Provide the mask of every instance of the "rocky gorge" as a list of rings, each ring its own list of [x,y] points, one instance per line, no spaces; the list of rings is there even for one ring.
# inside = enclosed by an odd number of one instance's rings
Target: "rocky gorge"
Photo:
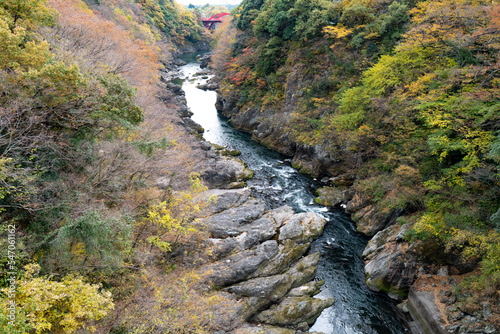
[[[230,191],[221,195],[222,203],[220,207],[216,206],[213,210],[214,215],[206,220],[215,249],[213,260],[217,262],[205,265],[202,270],[204,277],[216,287],[245,299],[245,303],[237,310],[229,323],[241,325],[243,320],[257,321],[275,327],[265,327],[266,333],[294,333],[298,330],[307,330],[324,308],[330,305],[335,301],[313,303],[312,295],[319,292],[321,281],[298,287],[286,269],[306,253],[313,238],[320,235],[325,222],[315,229],[315,233],[304,231],[311,236],[306,238],[302,237],[285,240],[287,230],[301,226],[300,219],[295,218],[288,228],[281,226],[293,216],[293,211],[288,206],[274,211],[266,212],[264,203],[260,203],[247,192],[239,191]],[[230,189],[241,187],[252,174],[242,161],[232,156],[219,147],[211,145],[202,138],[204,129],[191,119],[192,114],[187,105],[184,90],[175,83],[175,78],[179,77],[178,66],[185,65],[184,61],[177,59],[167,68],[162,76],[166,89],[171,92],[168,102],[173,102],[177,107],[180,123],[193,135],[197,137],[210,166],[202,174],[204,180],[211,189],[224,188]],[[288,135],[275,130],[275,125],[270,127],[264,135],[261,131],[270,125],[259,121],[263,115],[249,110],[242,116],[232,117],[228,112],[228,106],[235,106],[225,102],[218,93],[216,105],[237,129],[249,132],[256,141],[289,156],[293,154],[295,145],[288,140]],[[404,289],[409,287],[409,279],[400,279],[406,282],[407,286],[385,289],[378,288],[386,283],[389,271],[382,259],[386,253],[377,248],[370,252],[375,242],[366,247],[364,255],[372,255],[376,266],[372,281],[368,286],[375,291],[391,292],[392,297],[400,298],[404,293]],[[336,206],[346,203],[351,212],[362,211],[365,203],[347,190],[336,197],[320,188],[319,202],[326,201]],[[319,171],[321,163],[315,158],[310,158],[311,152],[302,147],[300,158],[294,155],[293,162],[304,173],[306,164],[308,171]],[[303,273],[294,268],[293,273],[304,275],[299,281],[303,285],[314,278],[319,258],[316,254],[305,258],[298,263],[305,261],[312,265],[308,272]],[[286,314],[291,302],[304,304],[304,316],[295,313],[286,320],[283,315],[271,314],[272,310]],[[234,333],[258,333],[262,328],[246,323]],[[275,147],[269,139],[277,135],[280,139],[273,139],[283,145]],[[296,291],[308,291],[298,300],[294,288],[300,288]],[[225,324],[225,330],[235,330],[233,325]],[[212,89],[218,87],[217,81],[209,83]],[[292,234],[304,234],[303,230],[299,229]],[[288,214],[288,219],[283,218],[284,214]],[[272,238],[280,240],[280,246],[276,241]],[[373,240],[380,242],[380,237]],[[276,120],[284,121],[277,116]],[[316,216],[312,221],[320,219]],[[286,233],[281,233],[282,227]],[[282,302],[276,305],[277,300]]]
[[[319,253],[306,254],[313,240],[321,234],[326,223],[325,219],[313,213],[295,213],[291,207],[287,206],[271,209],[261,200],[254,198],[248,189],[243,189],[245,182],[254,175],[239,158],[235,157],[238,153],[210,143],[201,138],[204,129],[191,119],[192,114],[187,105],[182,88],[171,81],[179,75],[177,68],[183,62],[178,60],[166,65],[162,75],[162,82],[168,93],[163,100],[176,106],[180,124],[197,139],[198,154],[207,162],[200,173],[213,194],[217,194],[217,202],[211,207],[209,216],[198,223],[211,236],[208,242],[211,255],[202,261],[203,265],[198,268],[202,280],[206,284],[199,289],[216,289],[227,298],[238,301],[236,308],[232,309],[230,315],[225,314],[216,319],[217,327],[222,328],[218,333],[297,333],[306,332],[323,310],[334,303],[334,298],[320,299],[314,297],[320,290],[323,281],[314,281],[319,259]],[[162,187],[163,180],[158,180],[158,186]]]
[[[435,248],[426,242],[411,243],[405,237],[412,227],[412,223],[400,223],[398,218],[409,213],[403,209],[388,210],[379,208],[373,199],[357,191],[353,186],[356,175],[345,173],[344,163],[340,157],[333,156],[326,143],[309,146],[295,142],[291,133],[289,123],[298,107],[299,100],[310,83],[305,79],[299,79],[298,72],[292,70],[285,85],[285,100],[280,107],[247,107],[243,109],[239,107],[240,96],[234,91],[218,91],[216,107],[236,129],[250,133],[254,140],[291,158],[293,166],[301,172],[320,178],[324,186],[318,190],[317,203],[332,207],[343,207],[356,224],[357,230],[372,238],[363,253],[365,261],[366,283],[371,290],[387,293],[394,300],[402,302],[399,307],[406,312],[411,312],[410,326],[414,332],[437,333],[493,333],[499,330],[494,324],[498,316],[482,309],[466,312],[462,312],[462,316],[456,317],[455,312],[463,307],[453,293],[453,287],[457,287],[456,278],[463,279],[463,275],[469,273],[472,269],[456,258],[447,258]],[[436,295],[424,293],[427,287],[420,282],[435,279],[445,282],[437,290]],[[455,296],[452,298],[440,298],[445,294]],[[436,284],[428,283],[429,287],[436,289]],[[491,305],[484,305],[485,310],[490,310]],[[453,286],[448,285],[448,281],[455,282]],[[419,298],[427,298],[424,304]],[[411,306],[408,310],[407,303]]]
[[[329,154],[321,145],[303,146],[293,142],[286,126],[296,105],[301,85],[290,78],[284,110],[239,109],[236,105],[238,95],[218,92],[216,106],[235,128],[251,134],[253,140],[292,158],[292,165],[303,173],[319,177],[324,187],[318,189],[317,203],[332,207],[342,207],[354,219],[358,231],[372,238],[362,254],[365,261],[366,283],[371,290],[385,293],[399,303],[398,307],[408,314],[410,330],[416,333],[468,333],[472,327],[478,333],[494,333],[497,329],[489,320],[491,305],[485,305],[485,310],[455,316],[461,305],[452,290],[457,284],[457,274],[467,272],[466,268],[455,267],[444,264],[430,265],[421,257],[426,251],[430,257],[433,249],[425,249],[426,245],[409,243],[405,238],[412,224],[399,224],[396,219],[403,214],[403,210],[383,211],[371,200],[351,187],[356,176],[340,173],[342,162]],[[215,249],[213,262],[202,269],[204,277],[226,293],[232,294],[243,301],[236,313],[240,318],[239,329],[224,327],[237,333],[293,333],[307,330],[324,308],[332,304],[333,300],[320,301],[311,297],[319,291],[320,282],[312,282],[319,257],[312,254],[298,260],[308,249],[313,238],[320,234],[324,224],[313,228],[314,232],[303,230],[305,222],[315,222],[319,217],[294,217],[292,209],[285,207],[268,212],[247,192],[226,193],[222,195],[224,209],[214,209],[214,216],[206,221]],[[182,89],[169,80],[165,80],[168,89],[174,93],[183,125],[201,140],[201,145],[212,162],[212,167],[203,173],[204,179],[211,188],[239,188],[252,174],[244,165],[222,148],[213,148],[200,137],[204,130],[192,120]],[[434,294],[426,292],[427,283],[421,282],[442,279],[441,288]],[[197,88],[215,90],[219,84],[212,80]],[[267,324],[263,327],[241,322],[246,320]],[[313,267],[307,272],[301,271],[304,261]],[[429,287],[436,290],[436,283],[428,283]],[[297,273],[302,279],[292,279]],[[294,230],[290,236],[287,230]],[[290,312],[298,308],[300,312]]]

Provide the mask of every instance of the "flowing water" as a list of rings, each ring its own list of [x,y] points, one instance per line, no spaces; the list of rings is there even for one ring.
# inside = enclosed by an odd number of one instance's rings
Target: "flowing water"
[[[296,212],[312,211],[327,218],[328,222],[323,233],[312,245],[310,252],[320,252],[322,255],[316,278],[326,280],[321,292],[317,297],[321,298],[334,297],[336,302],[332,307],[325,309],[311,329],[329,334],[389,334],[404,333],[405,329],[400,319],[396,314],[393,304],[383,295],[372,292],[365,285],[364,263],[361,256],[368,239],[356,231],[354,225],[345,214],[339,211],[330,211],[323,207],[314,204],[314,195],[315,181],[299,173],[290,166],[288,159],[252,141],[250,135],[236,131],[215,110],[216,92],[197,89],[196,85],[206,81],[202,75],[197,75],[201,70],[193,54],[182,57],[189,63],[181,68],[181,81],[188,105],[193,113],[192,119],[205,128],[204,138],[213,143],[242,151],[241,159],[247,163],[249,168],[255,171],[255,177],[246,183],[253,190],[256,196],[264,198],[271,207],[287,204],[293,207]]]

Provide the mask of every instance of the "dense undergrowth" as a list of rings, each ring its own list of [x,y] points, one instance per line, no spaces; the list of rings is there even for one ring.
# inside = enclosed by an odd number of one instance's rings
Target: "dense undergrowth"
[[[496,299],[500,288],[500,181],[499,177],[500,83],[500,6],[491,1],[471,0],[350,0],[338,1],[316,0],[246,0],[234,11],[235,21],[226,27],[227,35],[221,34],[213,63],[222,78],[222,91],[238,96],[237,107],[242,110],[250,108],[286,113],[288,84],[294,87],[293,95],[298,101],[283,132],[291,133],[291,140],[301,145],[322,147],[338,162],[338,176],[354,175],[354,189],[372,201],[381,212],[399,212],[401,223],[413,223],[413,228],[407,237],[410,241],[439,247],[447,257],[439,259],[445,265],[465,261],[481,271],[467,288],[485,297]]]
[[[211,326],[212,306],[223,302],[220,298],[195,292],[191,287],[198,281],[183,254],[190,252],[204,253],[201,247],[204,234],[191,224],[207,201],[198,195],[206,189],[200,182],[195,157],[191,157],[189,136],[174,122],[175,116],[159,98],[166,93],[158,86],[160,65],[171,60],[171,51],[196,43],[205,38],[199,12],[187,10],[172,1],[80,0],[0,0],[0,177],[1,291],[0,333],[70,333],[80,330],[120,333],[187,332],[204,332]],[[166,185],[157,188],[158,177],[166,180]]]

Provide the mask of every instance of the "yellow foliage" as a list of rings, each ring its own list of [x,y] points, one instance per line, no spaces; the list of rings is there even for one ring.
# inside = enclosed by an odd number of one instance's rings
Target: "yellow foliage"
[[[7,21],[0,15],[0,69],[11,68],[17,69],[34,68],[38,68],[45,63],[48,57],[48,44],[45,42],[39,42],[31,41],[24,43],[28,36],[27,30],[23,27],[17,27],[11,30]]]
[[[341,24],[339,24],[335,26],[327,26],[323,28],[323,31],[328,37],[333,38],[342,38],[349,37],[354,31],[353,27],[350,29]]]
[[[86,322],[103,319],[114,306],[110,292],[100,291],[101,286],[84,283],[81,277],[70,275],[63,278],[60,282],[54,281],[46,277],[36,277],[41,267],[37,264],[30,264],[25,267],[26,271],[25,277],[18,282],[16,301],[18,310],[23,316],[18,315],[15,321],[27,320],[36,333],[72,333],[83,327],[92,332],[92,326],[86,326]],[[5,306],[10,301],[6,299],[1,299],[2,313],[7,311]],[[24,322],[16,325],[25,327]],[[1,290],[6,293],[7,289]]]
[[[442,214],[425,213],[414,225],[413,228],[417,235],[423,239],[434,237],[435,238],[442,238],[444,233],[445,223],[442,218]]]
[[[312,97],[310,101],[316,108],[318,108],[322,106],[327,102],[325,98],[318,98]]]
[[[117,322],[122,328],[126,328],[128,333],[167,333],[192,334],[213,333],[218,326],[217,321],[228,321],[224,317],[232,313],[236,306],[236,300],[230,300],[216,291],[202,292],[199,285],[204,283],[199,275],[192,271],[175,268],[165,275],[150,268],[142,271],[141,280],[142,289],[134,293],[126,303],[122,304],[123,309],[117,309]],[[233,316],[231,320],[235,325],[242,322]]]
[[[359,127],[358,132],[360,136],[367,136],[371,134],[373,129],[370,127],[364,124]]]
[[[410,82],[409,84],[405,86],[409,96],[418,96],[426,91],[429,85],[433,82],[436,77],[436,73],[428,73],[414,81]]]
[[[448,251],[453,248],[459,249],[462,256],[467,260],[474,260],[482,256],[492,247],[500,241],[500,236],[496,233],[491,233],[487,234],[474,232],[469,230],[456,229],[452,228],[452,237],[446,242],[446,250]]]
[[[151,208],[148,213],[147,221],[158,228],[159,234],[151,236],[146,240],[166,252],[172,251],[172,247],[171,243],[165,239],[169,238],[174,238],[175,242],[186,236],[198,232],[192,224],[195,217],[207,204],[214,200],[213,196],[207,199],[200,194],[209,189],[201,183],[199,174],[193,172],[190,177],[191,187],[190,191],[173,194],[170,198]]]

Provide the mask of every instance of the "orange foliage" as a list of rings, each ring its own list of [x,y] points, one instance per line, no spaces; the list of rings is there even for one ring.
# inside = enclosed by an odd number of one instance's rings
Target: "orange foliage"
[[[216,44],[211,59],[211,65],[215,72],[220,74],[221,72],[224,73],[226,69],[226,65],[230,58],[231,54],[231,47],[235,40],[236,36],[236,29],[230,20],[224,20],[218,28],[213,33]]]
[[[75,58],[83,70],[90,70],[100,72],[107,72],[124,76],[133,86],[139,86],[156,78],[158,67],[158,55],[155,49],[139,39],[133,40],[131,33],[122,29],[112,22],[101,17],[100,13],[92,12],[81,0],[50,0],[50,5],[60,13],[57,28],[48,33],[51,44],[57,46],[68,58]]]
[[[488,26],[479,29],[471,36],[476,39],[481,39],[485,44],[487,43],[491,45],[489,46],[496,49],[500,49],[500,5],[495,5],[487,9],[487,18],[489,19]],[[492,64],[490,66],[500,70],[500,57],[497,57],[496,63]]]
[[[258,56],[258,50],[252,46],[248,46],[243,50],[242,54],[234,58],[232,58],[228,65],[227,78],[230,82],[238,86],[250,85],[254,83],[257,77],[255,71],[252,70],[251,67],[255,66]]]

